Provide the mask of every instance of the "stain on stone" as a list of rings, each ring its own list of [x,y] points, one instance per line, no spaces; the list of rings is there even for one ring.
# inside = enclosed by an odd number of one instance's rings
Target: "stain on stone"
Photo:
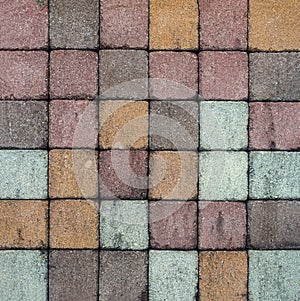
[[[47,0],[36,0],[36,2],[39,7],[43,7],[47,5]]]

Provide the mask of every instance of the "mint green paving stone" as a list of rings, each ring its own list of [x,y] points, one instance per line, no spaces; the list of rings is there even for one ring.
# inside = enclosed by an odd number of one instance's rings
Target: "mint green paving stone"
[[[0,251],[0,301],[47,301],[47,254],[40,251],[35,251],[21,250],[15,251],[9,250],[11,251]]]
[[[47,151],[35,150],[0,150],[0,199],[47,199],[47,173],[48,155]]]
[[[255,199],[279,199],[300,198],[300,152],[265,152],[255,151],[250,153],[250,198]]]
[[[149,256],[149,301],[196,301],[198,277],[198,253],[195,251],[150,251]]]
[[[300,296],[300,251],[249,251],[249,301],[298,301]]]

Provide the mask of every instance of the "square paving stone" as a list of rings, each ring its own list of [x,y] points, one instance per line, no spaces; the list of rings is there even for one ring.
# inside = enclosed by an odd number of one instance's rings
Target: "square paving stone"
[[[0,295],[1,301],[9,301],[14,300],[30,301],[34,300],[45,301],[47,300],[47,253],[39,251],[9,250],[11,251],[0,251],[0,268],[1,272],[0,279]]]
[[[147,201],[115,200],[117,201],[101,201],[100,206],[100,244],[102,249],[121,249],[140,250],[148,248],[148,205]]]
[[[248,144],[248,104],[245,102],[219,101],[209,102],[211,101],[202,101],[200,104],[200,148],[206,150],[237,150],[246,149]]]
[[[249,53],[250,85],[250,100],[261,100],[284,101],[288,100],[293,101],[300,101],[300,66],[299,62],[300,58],[300,53],[294,52],[296,53]]]
[[[195,249],[197,246],[197,202],[163,201],[154,201],[150,202],[149,215],[150,237],[150,243],[152,248],[159,249]]]
[[[299,282],[300,268],[299,261],[300,263],[300,251],[249,251],[249,296],[250,300],[257,301],[263,300],[266,301],[279,301],[286,300],[293,301],[298,300],[300,292]]]
[[[187,49],[191,50],[198,49],[198,6],[196,0],[150,0],[150,49]]]
[[[237,301],[247,301],[247,252],[241,252],[213,251],[211,252],[200,252],[200,283],[199,287],[201,300],[206,301],[224,300]],[[258,300],[264,300],[263,298]]]
[[[199,194],[199,200],[209,200],[213,201],[222,200],[247,200],[247,182],[248,160],[247,152],[233,152],[211,151],[209,152],[200,152],[199,165],[200,163]]]
[[[43,101],[0,101],[0,148],[46,148],[48,140],[48,115],[47,102]]]
[[[247,0],[227,0],[223,1],[213,0],[199,0],[200,20],[200,45],[201,49],[217,49],[222,50],[226,49],[235,50],[240,49],[245,50],[247,47],[247,8],[248,10]]]
[[[198,289],[197,290],[198,274],[198,255],[196,251],[153,251],[151,250],[149,254],[149,301],[163,301],[186,300],[196,300]]]
[[[199,216],[198,220],[199,232],[198,230],[199,238],[199,249],[226,249],[231,250],[236,249],[245,248],[246,236],[246,208],[244,203],[232,202],[199,202]]]
[[[123,1],[117,0],[100,0],[100,37],[101,47],[108,48],[147,48],[148,42],[148,0],[127,0]]]
[[[1,81],[0,90],[0,99],[21,99],[25,100],[32,99],[46,99],[48,95],[47,89],[48,57],[48,53],[44,51],[0,51],[0,58]]]
[[[148,260],[146,252],[134,251],[136,252],[128,251],[100,251],[100,267],[99,300],[104,301],[148,301],[147,292],[147,270]]]
[[[99,43],[98,39],[99,23],[99,1],[95,0],[50,0],[50,43],[52,48],[67,48],[88,49],[97,48]]]
[[[264,152],[254,151],[250,153],[250,175],[249,179],[250,183],[249,190],[250,198],[255,199],[291,199],[300,197],[300,180],[299,176],[300,172],[300,152]]]
[[[47,199],[47,171],[48,155],[47,151],[37,150],[0,150],[0,180],[0,199]]]
[[[38,49],[47,47],[48,41],[48,0],[12,0],[10,1],[3,1],[0,12],[0,48],[5,49]]]
[[[300,1],[287,1],[287,2],[272,0],[267,0],[263,1],[257,0],[249,0],[249,48],[252,50],[278,51],[287,50],[300,50],[300,36],[299,32],[300,22]]]
[[[51,248],[98,248],[98,227],[99,223],[98,218],[98,205],[97,201],[87,200],[52,200],[50,203],[50,244]]]
[[[200,98],[208,100],[245,100],[248,96],[248,57],[246,52],[230,52],[208,51],[204,51],[199,53],[199,68],[200,70],[199,87]]]
[[[151,150],[164,150],[168,149],[175,150],[197,150],[199,142],[198,103],[194,101],[151,101],[150,106],[150,146]]]
[[[148,94],[148,52],[141,50],[100,50],[100,68],[99,75],[100,97],[104,99],[118,99],[122,100],[127,99],[131,99],[138,100],[147,98]]]
[[[98,264],[98,254],[96,251],[86,250],[74,251],[76,250],[69,251],[61,250],[50,251],[49,260],[49,300],[54,301],[70,300],[77,301],[97,301],[97,292]]]
[[[99,106],[99,122],[100,126],[99,135],[99,143],[101,149],[146,149],[148,145],[148,102],[144,101],[107,101],[100,101]]]
[[[48,233],[47,235],[48,228],[47,224],[48,212],[48,205],[47,201],[28,201],[30,200],[22,201],[6,201],[2,200],[0,203],[0,248],[47,248]]]
[[[51,98],[90,99],[96,97],[98,90],[98,56],[96,52],[75,50],[58,50],[56,51],[52,51],[50,55],[50,94]]]

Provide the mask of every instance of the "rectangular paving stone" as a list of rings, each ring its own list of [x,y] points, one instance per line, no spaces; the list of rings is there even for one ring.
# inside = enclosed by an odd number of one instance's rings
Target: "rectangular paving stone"
[[[47,170],[48,156],[47,151],[37,150],[0,150],[0,178],[2,179],[0,182],[0,199],[47,199]]]
[[[185,300],[195,300],[198,292],[197,286],[198,278],[198,255],[196,251],[158,251],[150,250],[149,257],[149,301],[162,301]]]
[[[300,181],[299,177],[300,171],[300,152],[264,152],[254,151],[250,153],[250,172],[249,179],[250,183],[249,190],[250,198],[255,199],[288,199],[299,198],[300,194]]]
[[[148,259],[147,252],[135,251],[101,251],[100,253],[99,300],[104,301],[148,301],[147,284],[147,271]]]

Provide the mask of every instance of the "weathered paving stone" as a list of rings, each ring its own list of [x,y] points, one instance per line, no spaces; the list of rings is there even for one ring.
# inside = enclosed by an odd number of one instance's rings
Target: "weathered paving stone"
[[[0,150],[0,199],[47,199],[47,168],[48,156],[47,151],[35,150]]]
[[[197,295],[198,265],[198,255],[196,251],[150,251],[149,256],[149,301],[162,301],[185,300],[195,300]]]
[[[300,291],[299,284],[300,264],[299,266],[300,256],[300,251],[251,251],[249,253],[249,299],[254,301],[258,300],[271,301],[292,300],[290,301],[298,300]]]
[[[147,268],[148,260],[146,252],[134,251],[100,251],[100,267],[99,300],[104,301],[147,301]]]
[[[245,102],[219,101],[212,102],[208,101],[202,101],[200,104],[200,148],[206,150],[239,150],[247,148],[248,140],[248,133],[247,129],[248,123],[248,104]]]
[[[19,300],[26,301],[38,300],[43,301],[47,301],[47,253],[39,251],[9,250],[11,251],[0,251],[0,268],[1,272],[0,279],[0,295],[1,301]]]
[[[288,199],[299,198],[300,194],[299,176],[300,172],[300,152],[264,152],[254,151],[250,153],[250,177],[249,179],[250,183],[249,190],[250,198],[255,199]]]
[[[239,301],[247,301],[247,252],[238,252],[214,251],[212,252],[200,252],[200,298],[204,301],[226,300]],[[260,301],[265,299],[256,299]]]
[[[71,300],[76,301],[97,301],[98,254],[96,251],[86,250],[75,251],[75,250],[70,251],[64,250],[56,250],[50,252],[49,259],[49,299],[52,301]]]
[[[138,201],[124,200],[118,200],[114,201],[101,201],[100,206],[100,244],[102,249],[121,249],[140,250],[148,248],[148,205],[147,201],[143,201],[137,200]]]

